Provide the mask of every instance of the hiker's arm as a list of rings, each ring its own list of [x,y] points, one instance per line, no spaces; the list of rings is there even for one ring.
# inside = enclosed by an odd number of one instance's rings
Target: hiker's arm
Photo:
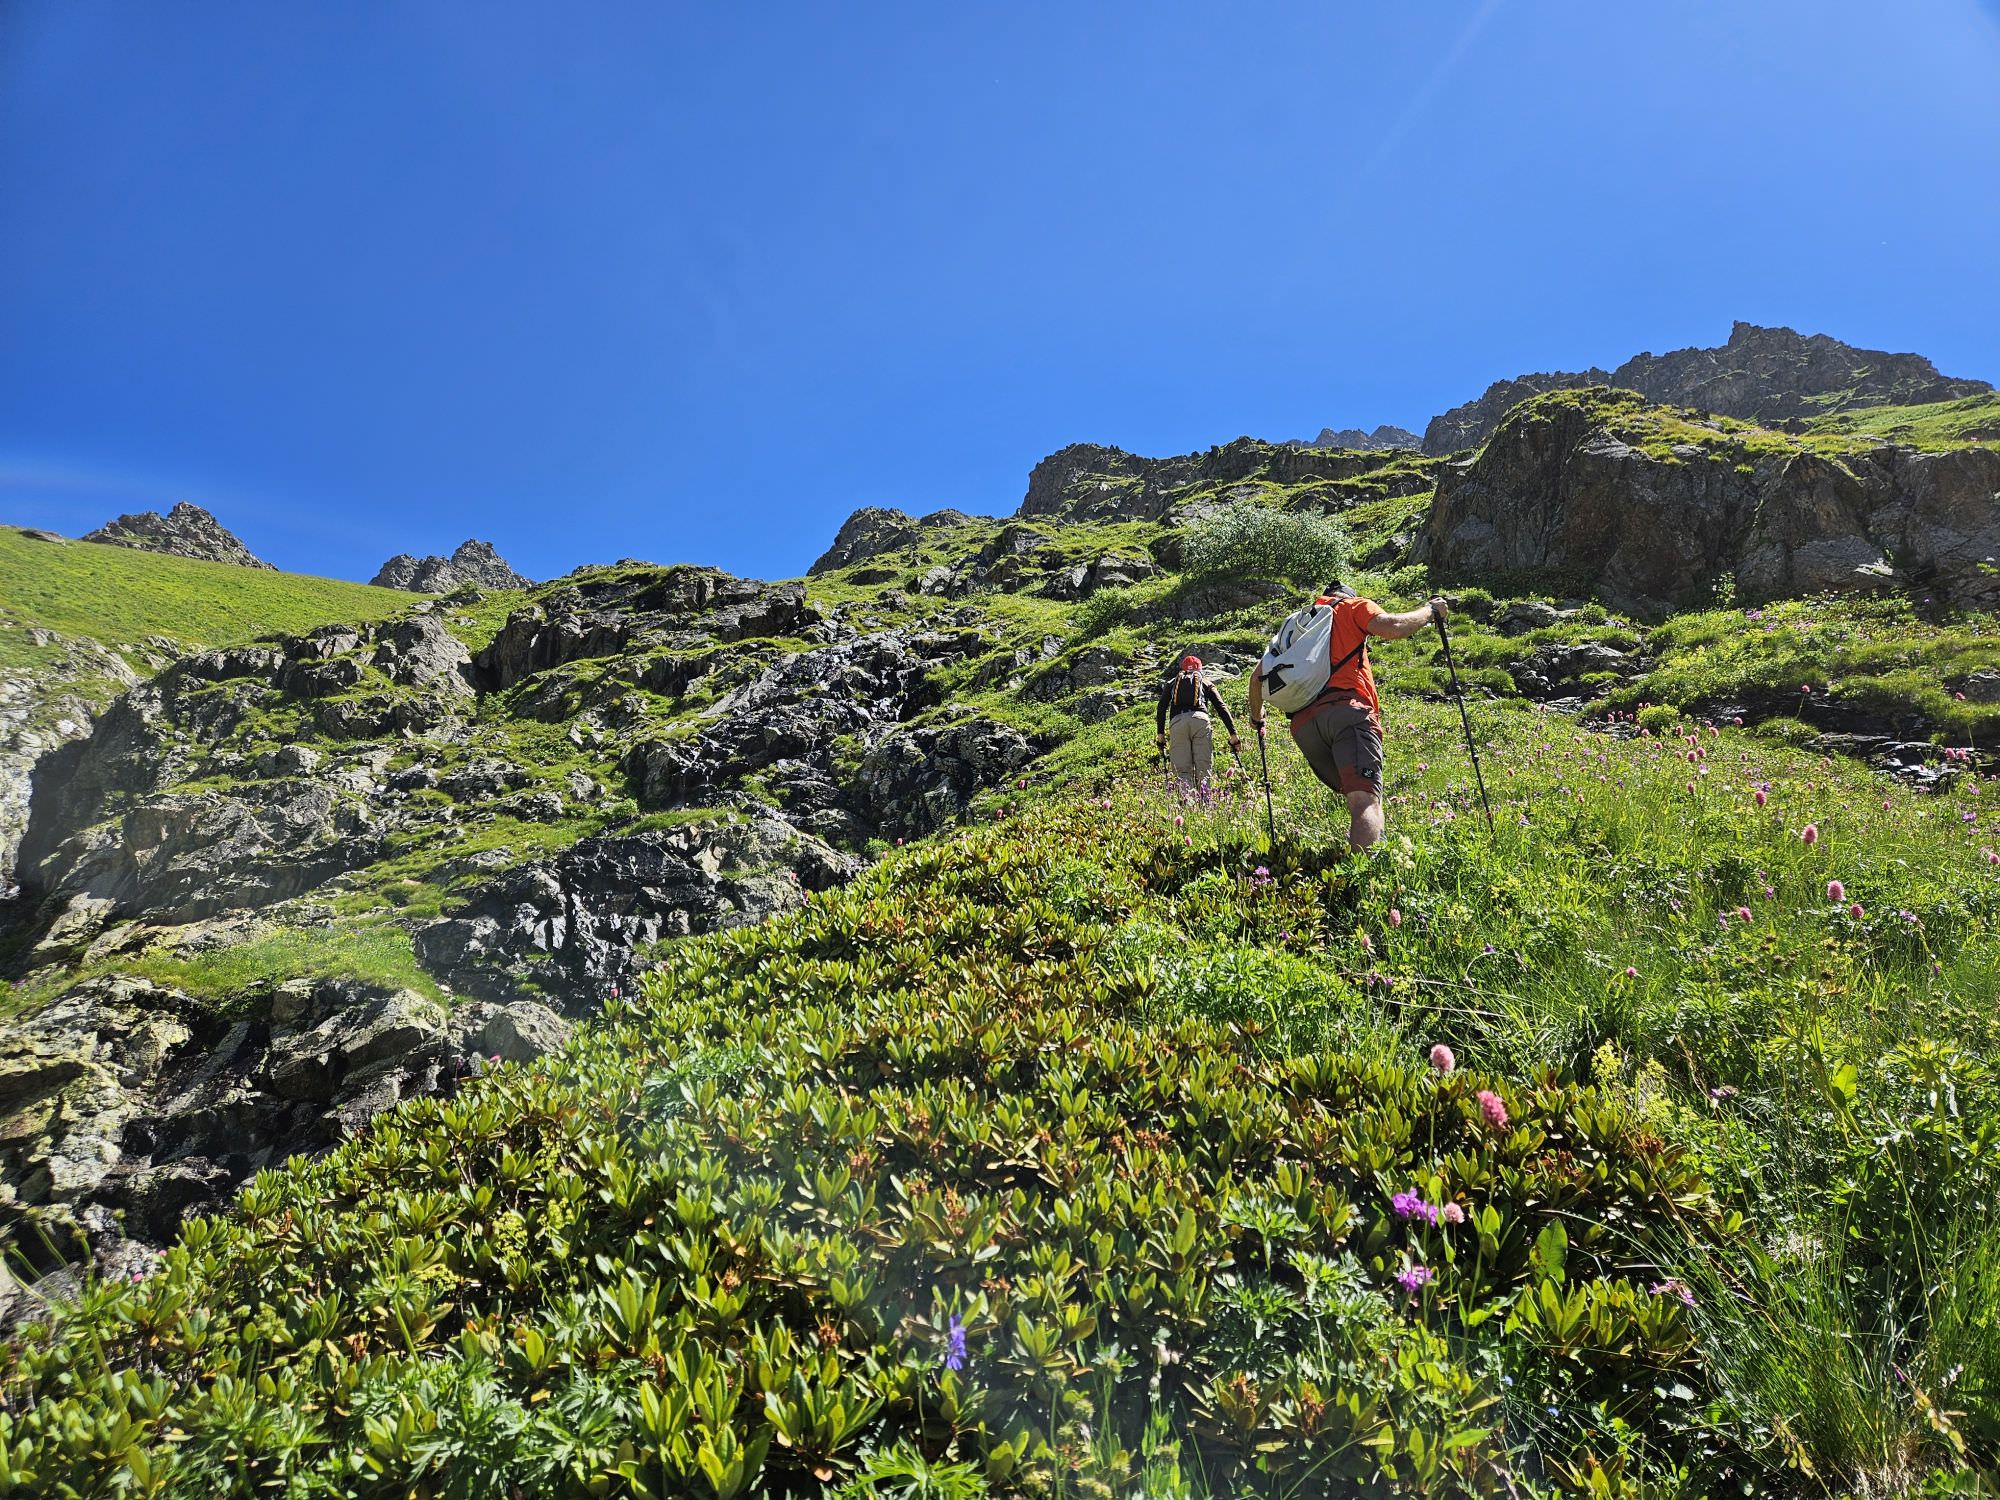
[[[1165,735],[1168,705],[1172,690],[1171,679],[1159,692],[1156,707],[1156,739],[1163,739]]]
[[[1447,616],[1448,608],[1444,600],[1435,597],[1425,605],[1404,613],[1379,613],[1371,618],[1364,627],[1368,634],[1387,639],[1400,639],[1407,638],[1426,626]]]
[[[1227,734],[1232,742],[1236,740],[1237,734],[1233,720],[1223,700],[1213,687],[1205,683],[1204,690],[1207,702],[1221,719]]]
[[[1264,722],[1262,673],[1261,664],[1253,672],[1249,684],[1246,716],[1253,729],[1261,729]]]

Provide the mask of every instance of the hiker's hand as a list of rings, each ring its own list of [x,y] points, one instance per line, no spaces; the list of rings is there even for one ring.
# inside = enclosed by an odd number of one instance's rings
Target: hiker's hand
[[[1164,732],[1156,734],[1156,746],[1162,749],[1166,748],[1167,740],[1167,735]]]
[[[1265,718],[1261,713],[1249,720],[1252,730],[1261,735],[1265,727]]]
[[[1448,617],[1449,609],[1447,601],[1441,597],[1434,597],[1428,601],[1434,623],[1441,623]]]
[[[1230,735],[1228,743],[1230,749],[1234,752],[1240,752],[1241,748],[1241,737],[1236,735]]]

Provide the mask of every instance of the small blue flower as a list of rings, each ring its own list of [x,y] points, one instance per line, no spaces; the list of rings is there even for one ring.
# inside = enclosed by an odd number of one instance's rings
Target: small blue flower
[[[947,1333],[944,1367],[953,1372],[963,1369],[967,1361],[965,1328],[961,1320],[953,1315]]]

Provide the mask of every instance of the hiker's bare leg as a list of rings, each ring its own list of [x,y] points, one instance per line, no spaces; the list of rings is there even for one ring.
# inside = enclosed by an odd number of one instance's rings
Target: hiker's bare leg
[[[1345,793],[1351,820],[1349,839],[1351,848],[1358,851],[1372,846],[1382,838],[1384,830],[1384,814],[1380,796],[1371,789]]]

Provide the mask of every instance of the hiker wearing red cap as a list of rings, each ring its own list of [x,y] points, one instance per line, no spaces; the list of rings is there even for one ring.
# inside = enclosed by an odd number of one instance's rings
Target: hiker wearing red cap
[[[1317,778],[1344,797],[1350,814],[1349,846],[1358,851],[1376,844],[1383,835],[1383,746],[1379,698],[1366,651],[1369,638],[1402,639],[1446,617],[1446,601],[1434,597],[1424,606],[1399,614],[1386,611],[1336,581],[1283,625],[1251,678],[1248,696],[1249,723],[1262,739],[1266,693],[1274,706],[1289,715],[1292,736]]]
[[[1212,768],[1213,744],[1211,721],[1204,704],[1222,719],[1232,751],[1240,751],[1240,740],[1225,704],[1202,676],[1203,665],[1200,658],[1191,654],[1182,657],[1178,671],[1163,684],[1158,697],[1156,717],[1156,743],[1168,753],[1173,770],[1184,791],[1206,785]]]

